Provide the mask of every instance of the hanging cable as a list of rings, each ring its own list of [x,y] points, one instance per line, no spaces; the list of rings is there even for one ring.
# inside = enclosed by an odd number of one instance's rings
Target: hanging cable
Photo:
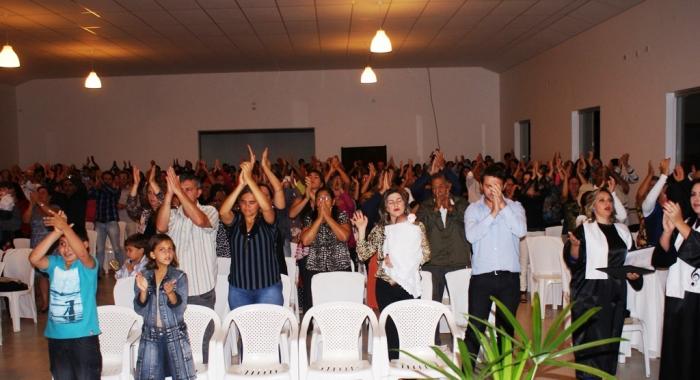
[[[429,95],[431,106],[434,122],[436,137],[437,144],[437,148],[439,149],[441,148],[440,143],[438,126],[435,107],[433,97],[432,85],[430,69],[426,67],[429,89]]]

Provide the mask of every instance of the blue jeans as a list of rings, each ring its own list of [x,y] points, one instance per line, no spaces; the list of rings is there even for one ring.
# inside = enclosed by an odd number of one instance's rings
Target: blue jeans
[[[273,304],[283,306],[282,283],[278,281],[278,283],[269,287],[252,290],[234,287],[229,284],[229,289],[228,300],[230,309],[233,310],[239,307],[252,304]]]
[[[105,244],[108,236],[115,254],[115,258],[121,266],[124,260],[124,255],[121,246],[119,225],[117,221],[112,221],[107,223],[95,222],[95,228],[97,233],[96,250],[97,259],[99,268],[102,269],[105,255]]]

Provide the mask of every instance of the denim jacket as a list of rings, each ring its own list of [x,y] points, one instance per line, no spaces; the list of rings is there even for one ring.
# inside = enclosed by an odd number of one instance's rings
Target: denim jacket
[[[136,379],[160,379],[168,375],[167,368],[163,368],[160,350],[164,341],[167,347],[169,366],[173,370],[169,374],[174,380],[185,379],[196,379],[196,373],[190,343],[184,318],[184,313],[187,305],[188,289],[187,277],[185,273],[170,266],[160,286],[156,288],[155,272],[151,269],[141,272],[149,284],[146,301],[142,304],[139,298],[140,290],[135,283],[135,290],[134,309],[144,320],[138,355],[136,374]],[[175,290],[177,301],[174,305],[170,304],[162,285],[171,280],[177,280]],[[160,310],[161,327],[157,328],[157,310]],[[159,291],[158,297],[154,294]]]

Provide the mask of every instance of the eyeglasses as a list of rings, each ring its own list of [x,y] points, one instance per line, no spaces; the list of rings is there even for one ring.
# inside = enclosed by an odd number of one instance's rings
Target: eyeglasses
[[[330,200],[333,199],[329,196],[320,196],[316,199],[324,201]]]

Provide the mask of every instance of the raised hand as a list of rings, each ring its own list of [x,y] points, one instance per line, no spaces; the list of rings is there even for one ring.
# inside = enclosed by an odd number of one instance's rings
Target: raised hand
[[[148,289],[148,282],[146,278],[140,273],[136,273],[135,279],[138,289],[142,292],[146,292]]]
[[[653,164],[651,160],[649,160],[648,165],[648,176],[653,176],[655,174],[655,170]]]
[[[678,227],[680,225],[684,223],[682,213],[680,206],[676,203],[671,201],[667,201],[663,206],[664,214],[668,216],[668,218],[674,226]]]
[[[167,295],[168,295],[172,294],[176,286],[177,280],[170,280],[172,281],[168,281],[163,284],[163,289],[166,294]]]
[[[181,187],[179,178],[176,174],[172,166],[167,169],[166,173],[167,193],[173,195],[181,195]]]
[[[351,223],[359,230],[357,231],[365,231],[366,228],[368,224],[368,220],[366,216],[364,215],[362,211],[358,210],[353,215],[351,219]]]
[[[616,181],[614,177],[611,176],[607,178],[606,184],[607,182],[607,187],[610,192],[614,192],[615,190],[616,185]]]
[[[132,172],[133,182],[135,186],[139,186],[137,185],[139,184],[141,179],[140,176],[140,171],[137,166],[132,166]]]
[[[671,220],[668,214],[664,212],[663,215],[662,222],[663,230],[666,232],[672,232],[675,228],[675,226]]]
[[[247,145],[247,147],[249,154],[249,162],[252,164],[254,164],[256,160],[255,154],[250,145]]]
[[[666,158],[662,160],[659,165],[660,174],[664,175],[668,175],[669,174],[670,162],[670,158]]]
[[[673,172],[673,178],[674,178],[676,182],[682,182],[685,178],[685,172],[681,164],[677,164]]]
[[[263,152],[262,155],[261,163],[263,167],[268,168],[268,169],[271,168],[271,164],[269,160],[269,149],[266,147]]]
[[[68,224],[66,214],[62,210],[57,212],[51,211],[53,210],[48,210],[49,216],[43,218],[44,223],[46,226],[53,227],[57,231],[63,233],[70,227]]]

